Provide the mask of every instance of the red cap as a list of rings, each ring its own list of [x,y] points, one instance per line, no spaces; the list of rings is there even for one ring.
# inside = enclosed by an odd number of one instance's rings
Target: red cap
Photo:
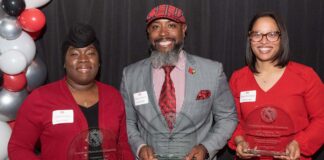
[[[157,19],[159,19],[164,18],[169,19],[178,23],[186,23],[185,20],[185,16],[184,18],[183,12],[182,10],[174,6],[170,5],[162,4],[164,5],[160,5],[152,9],[147,16],[146,21],[147,25],[151,23],[153,21]]]

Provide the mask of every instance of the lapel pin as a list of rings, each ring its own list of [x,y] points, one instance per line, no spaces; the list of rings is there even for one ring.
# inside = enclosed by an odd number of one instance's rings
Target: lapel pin
[[[194,68],[190,67],[189,66],[188,72],[193,75],[194,73],[195,75],[196,71]]]

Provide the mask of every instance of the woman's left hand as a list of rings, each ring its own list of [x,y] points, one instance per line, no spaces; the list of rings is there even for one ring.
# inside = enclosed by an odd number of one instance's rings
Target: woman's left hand
[[[287,155],[285,156],[276,156],[273,158],[276,158],[286,160],[299,160],[300,158],[300,150],[299,145],[297,141],[294,140],[292,141],[287,145],[286,150]]]

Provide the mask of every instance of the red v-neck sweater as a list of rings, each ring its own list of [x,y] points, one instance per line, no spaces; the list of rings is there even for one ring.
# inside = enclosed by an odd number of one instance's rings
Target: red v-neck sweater
[[[282,76],[275,85],[266,92],[261,89],[254,78],[253,74],[248,67],[246,67],[234,72],[230,80],[230,85],[236,104],[239,120],[241,121],[238,125],[229,143],[230,148],[235,149],[236,147],[234,142],[234,138],[239,135],[244,135],[244,132],[242,128],[242,124],[249,113],[250,113],[257,108],[266,105],[270,105],[279,107],[291,117],[295,129],[294,138],[299,144],[302,155],[301,160],[306,160],[319,149],[324,142],[324,138],[323,134],[324,128],[324,86],[317,74],[313,70],[313,69],[304,65],[294,62],[289,62]],[[255,102],[244,102],[240,103],[240,93],[246,91],[252,91],[256,90],[256,98]]]

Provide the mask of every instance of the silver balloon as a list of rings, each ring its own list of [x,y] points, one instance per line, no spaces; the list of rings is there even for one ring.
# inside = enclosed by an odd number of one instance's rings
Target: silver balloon
[[[3,88],[0,91],[0,121],[11,121],[15,119],[16,118],[16,114],[22,103],[27,96],[28,94],[27,90],[24,89],[24,90],[17,92],[11,92]]]
[[[15,17],[7,16],[6,16],[1,20],[0,27],[0,36],[4,38],[4,39],[11,40],[18,38],[21,34],[22,33],[22,29],[19,23]]]
[[[27,91],[30,92],[44,83],[46,78],[47,73],[47,69],[46,66],[42,60],[37,56],[36,57],[32,62],[27,68],[26,76],[27,80]]]

